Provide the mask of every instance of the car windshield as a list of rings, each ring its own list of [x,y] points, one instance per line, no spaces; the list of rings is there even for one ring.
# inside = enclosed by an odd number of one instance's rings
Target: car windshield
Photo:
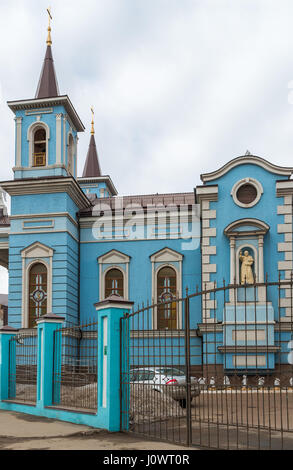
[[[157,370],[162,374],[166,375],[167,376],[185,376],[185,374],[182,370],[173,368],[162,368]]]

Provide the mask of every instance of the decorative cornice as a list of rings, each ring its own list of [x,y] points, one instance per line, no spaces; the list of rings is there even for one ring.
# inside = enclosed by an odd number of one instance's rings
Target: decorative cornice
[[[269,231],[270,227],[269,225],[262,221],[258,219],[248,218],[244,218],[246,219],[240,219],[229,224],[224,230],[225,235],[229,237],[233,236],[234,237],[252,235],[264,235]],[[249,225],[254,226],[257,228],[254,230],[237,231],[237,227],[238,228],[245,225]]]
[[[250,156],[240,156],[234,159],[233,159],[217,170],[209,173],[203,174],[200,177],[204,183],[212,181],[221,177],[231,170],[237,166],[245,164],[251,164],[259,166],[272,173],[289,177],[293,174],[293,167],[283,167],[275,165],[260,157],[256,156],[248,155]]]
[[[282,181],[277,181],[276,184],[276,193],[277,197],[279,197],[293,194],[293,180],[286,180]]]
[[[80,209],[85,209],[92,205],[77,183],[74,178],[70,177],[50,178],[43,177],[45,178],[37,178],[9,181],[1,183],[1,187],[11,196],[25,195],[30,194],[45,194],[66,192],[72,199],[78,207]]]
[[[116,189],[110,176],[106,175],[98,177],[79,177],[78,176],[77,181],[80,185],[87,184],[103,182],[106,182],[113,196],[117,195],[118,193],[117,189]],[[101,199],[98,200],[102,200],[102,197]]]
[[[74,126],[78,132],[84,132],[85,128],[76,111],[71,101],[67,95],[64,95],[51,98],[35,99],[24,100],[7,102],[10,109],[14,112],[19,110],[23,110],[41,108],[53,106],[58,106],[63,105],[67,112]]]
[[[218,186],[216,185],[209,185],[205,186],[198,186],[195,188],[196,200],[197,203],[201,203],[204,200],[213,201],[217,201],[218,199]]]

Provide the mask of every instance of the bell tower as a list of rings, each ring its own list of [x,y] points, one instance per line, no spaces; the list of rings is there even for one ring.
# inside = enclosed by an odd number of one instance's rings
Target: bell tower
[[[84,127],[68,96],[60,95],[54,63],[52,51],[51,24],[52,14],[48,8],[48,17],[49,21],[46,52],[35,96],[33,99],[8,102],[8,106],[15,113],[16,139],[15,164],[13,170],[15,179],[44,177],[45,176],[72,176],[76,179],[77,163],[77,132],[84,132]]]
[[[84,127],[68,96],[59,93],[52,52],[51,25],[51,13],[48,9],[49,21],[46,53],[35,97],[31,99],[9,102],[8,105],[15,115],[16,131],[16,144],[14,174],[14,180],[1,183],[1,187],[11,196],[11,206],[9,248],[9,324],[17,328],[33,328],[38,318],[47,313],[62,315],[71,323],[79,322],[79,225],[78,214],[80,210],[90,207],[91,203],[77,182],[76,177],[77,133],[84,131]]]

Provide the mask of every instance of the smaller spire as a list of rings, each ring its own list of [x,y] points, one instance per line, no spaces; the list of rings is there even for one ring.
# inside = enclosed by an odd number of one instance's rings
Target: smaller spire
[[[52,45],[51,32],[51,22],[52,18],[51,11],[51,7],[49,7],[48,9],[47,7],[48,17],[48,34],[47,41],[46,41],[48,46],[50,46]]]
[[[82,177],[89,177],[87,178],[94,177],[98,177],[102,176],[98,155],[96,147],[95,136],[94,137],[95,132],[94,127],[94,111],[92,106],[91,109],[92,115],[92,119],[91,126],[92,124],[90,142],[88,151],[84,168]]]
[[[92,114],[92,118],[91,127],[92,125],[91,130],[91,135],[94,135],[95,134],[94,125],[94,109],[92,105],[91,110]]]

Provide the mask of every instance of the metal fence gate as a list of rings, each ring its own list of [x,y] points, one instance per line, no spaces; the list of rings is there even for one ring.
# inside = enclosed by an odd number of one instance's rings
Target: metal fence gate
[[[27,404],[35,404],[37,397],[37,330],[29,330],[25,332],[18,334],[9,340],[9,387],[8,392],[9,396],[9,400],[26,403]]]
[[[120,329],[121,365],[121,429],[155,439],[204,448],[233,449],[293,449],[293,352],[293,284],[292,279],[274,282],[256,283],[252,285],[229,285],[193,293],[155,305],[146,305],[121,319]],[[164,329],[154,329],[158,312],[165,317],[168,327]],[[195,323],[200,316],[201,322]]]
[[[54,333],[53,360],[53,405],[60,408],[92,412],[97,412],[97,356],[98,352],[97,343],[97,322],[92,322],[77,326],[69,326],[57,329]]]

